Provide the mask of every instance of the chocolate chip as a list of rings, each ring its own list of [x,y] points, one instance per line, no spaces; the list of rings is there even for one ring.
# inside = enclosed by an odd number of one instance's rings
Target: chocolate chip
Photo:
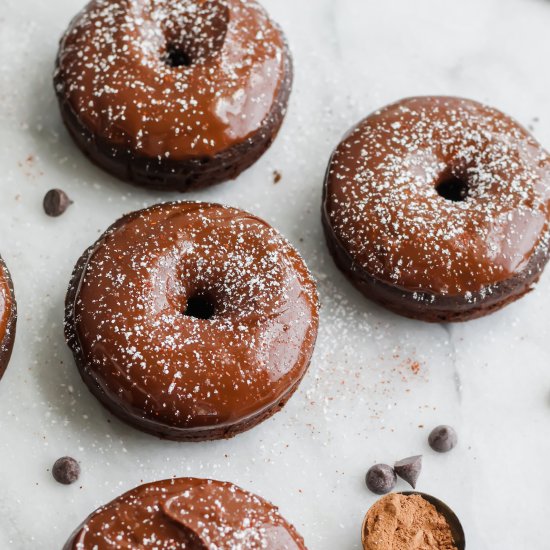
[[[390,466],[383,464],[376,464],[369,469],[366,475],[366,484],[369,490],[376,494],[381,495],[387,494],[394,489],[397,479],[396,474]]]
[[[79,478],[80,472],[80,467],[78,462],[74,458],[68,457],[62,457],[55,462],[52,469],[52,475],[57,482],[68,485],[74,483]]]
[[[419,455],[406,458],[395,463],[394,468],[395,473],[405,481],[411,485],[414,490],[416,488],[416,484],[422,468],[422,456]]]
[[[273,180],[274,184],[276,184],[280,182],[282,178],[282,174],[278,171],[274,171],[273,174]]]
[[[457,445],[458,439],[456,431],[450,426],[442,425],[435,428],[429,435],[429,445],[435,452],[444,453],[450,451]]]
[[[43,201],[43,207],[45,212],[48,216],[57,217],[64,213],[73,202],[62,189],[52,189],[45,194]]]

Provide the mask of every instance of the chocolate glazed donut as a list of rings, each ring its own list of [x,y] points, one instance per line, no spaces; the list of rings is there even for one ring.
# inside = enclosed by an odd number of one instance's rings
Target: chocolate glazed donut
[[[14,293],[13,283],[6,264],[0,256],[0,378],[2,378],[11,357],[16,332],[17,310],[17,306]]]
[[[418,97],[404,100],[386,107],[366,118],[346,136],[331,158],[324,186],[323,220],[328,246],[338,266],[365,295],[397,313],[426,321],[462,321],[486,315],[516,300],[532,289],[549,258],[550,156],[525,129],[501,112],[469,100],[445,97]]]
[[[230,483],[192,478],[180,478],[146,484],[130,491],[92,513],[72,535],[63,550],[102,550],[115,547],[112,542],[116,540],[116,548],[140,548],[151,547],[151,540],[157,550],[173,550],[177,548],[192,550],[260,550],[264,549],[283,550],[307,550],[303,540],[292,525],[283,518],[275,507],[263,499]]]
[[[255,0],[93,0],[72,22],[61,41],[54,76],[54,84],[64,122],[76,143],[92,161],[118,178],[151,188],[184,191],[210,185],[234,178],[251,165],[267,150],[276,136],[284,118],[292,84],[292,61],[286,41],[280,29]]]
[[[165,438],[187,441],[228,438],[250,428],[279,411],[297,388],[310,363],[318,328],[318,304],[315,284],[299,254],[277,231],[258,218],[239,210],[208,203],[181,202],[159,205],[126,216],[119,220],[82,256],[75,269],[66,300],[66,336],[83,379],[95,396],[115,415],[139,429]]]

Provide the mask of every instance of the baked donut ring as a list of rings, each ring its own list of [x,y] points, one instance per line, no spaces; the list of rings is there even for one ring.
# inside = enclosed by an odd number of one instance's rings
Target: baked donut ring
[[[255,0],[93,0],[72,22],[61,41],[54,76],[55,88],[64,122],[76,143],[93,162],[121,179],[152,188],[185,191],[234,178],[256,161],[272,143],[283,121],[292,85],[292,61],[284,34]]]
[[[2,378],[11,357],[16,332],[17,308],[11,276],[5,263],[0,256],[0,378]]]
[[[126,493],[92,513],[72,535],[65,545],[63,550],[99,550],[116,547],[130,549],[151,547],[153,540],[155,549],[220,550],[307,550],[303,540],[294,527],[283,518],[276,507],[263,499],[230,483],[192,478],[178,478],[142,485]]]
[[[503,113],[470,100],[446,97],[417,97],[403,100],[375,112],[356,126],[339,145],[331,158],[324,186],[323,222],[329,248],[338,266],[365,295],[397,313],[426,321],[461,321],[483,316],[499,309],[527,293],[540,276],[549,255],[550,156],[527,131]]]
[[[254,426],[279,411],[297,388],[310,363],[318,328],[318,304],[315,284],[299,254],[276,230],[260,219],[237,209],[206,203],[182,202],[162,204],[125,216],[114,224],[81,258],[76,267],[66,300],[66,335],[82,377],[92,392],[111,412],[139,429],[170,439],[191,441],[231,437]]]

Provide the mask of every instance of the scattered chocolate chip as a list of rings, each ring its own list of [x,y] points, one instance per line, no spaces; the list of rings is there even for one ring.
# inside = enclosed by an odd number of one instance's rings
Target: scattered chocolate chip
[[[57,482],[68,485],[74,483],[79,478],[80,472],[80,467],[78,462],[74,458],[68,457],[62,457],[55,462],[52,469],[52,475]]]
[[[421,472],[422,466],[422,456],[420,455],[406,458],[395,463],[394,468],[395,473],[405,481],[411,485],[414,490],[416,487],[416,483]]]
[[[458,439],[456,431],[451,426],[441,425],[432,430],[429,436],[429,446],[435,451],[441,453],[449,452],[451,450],[457,445]]]
[[[43,201],[43,207],[45,212],[48,216],[57,217],[64,213],[73,202],[62,189],[52,189],[45,194]]]
[[[280,182],[282,178],[282,174],[278,171],[274,171],[273,174],[273,178],[274,184],[276,184]]]
[[[366,475],[366,484],[369,490],[376,494],[381,495],[387,494],[394,489],[397,479],[396,474],[390,466],[383,464],[376,464],[369,469]]]

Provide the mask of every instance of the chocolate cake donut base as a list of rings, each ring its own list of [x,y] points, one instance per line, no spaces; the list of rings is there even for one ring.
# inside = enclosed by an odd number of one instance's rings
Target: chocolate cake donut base
[[[182,429],[174,429],[172,433],[169,428],[165,426],[160,429],[150,420],[143,418],[139,426],[140,430],[161,439],[184,442],[198,443],[204,441],[230,439],[255,427],[282,410],[298,388],[302,379],[299,379],[289,390],[278,403],[256,415],[238,424],[224,427],[189,431],[188,435],[182,435]],[[137,421],[135,415],[127,414],[125,410],[119,407],[113,407],[112,402],[93,379],[87,373],[85,364],[78,355],[74,354],[75,362],[83,380],[90,391],[110,413],[133,428],[137,427]]]
[[[302,376],[277,403],[265,410],[241,423],[223,427],[198,430],[189,430],[188,435],[182,435],[182,429],[171,429],[164,425],[160,428],[151,420],[144,418],[139,423],[139,429],[149,434],[162,439],[185,442],[197,442],[222,439],[230,439],[255,427],[275,414],[280,412],[296,391],[309,368],[310,361]],[[65,315],[66,320],[65,327],[66,337],[73,352],[75,362],[81,376],[88,389],[109,412],[125,423],[136,429],[138,423],[135,414],[129,413],[122,408],[113,406],[112,400],[107,397],[105,393],[89,373],[87,364],[81,353],[81,347],[74,345],[78,338],[75,331],[73,306],[78,292],[78,287],[77,283],[81,278],[93,245],[80,258],[73,273],[66,298]]]
[[[441,96],[407,98],[377,110],[357,124],[342,140],[331,157],[325,178],[322,217],[328,247],[338,266],[362,293],[398,314],[431,322],[463,321],[487,315],[518,299],[529,291],[538,279],[550,255],[550,156],[522,126],[500,111],[471,100]]]
[[[127,148],[116,147],[100,136],[92,134],[80,121],[77,114],[61,92],[57,94],[61,115],[65,126],[79,149],[96,165],[121,180],[139,186],[153,189],[184,192],[203,188],[237,178],[243,172],[254,164],[269,148],[275,139],[284,120],[293,82],[293,67],[291,55],[287,45],[285,49],[285,75],[280,85],[278,96],[274,99],[271,112],[257,131],[243,142],[212,157],[198,157],[174,162],[168,158],[153,158],[140,156]],[[57,91],[60,83],[58,70],[54,84]]]
[[[376,279],[361,271],[338,242],[328,223],[326,211],[323,207],[322,222],[328,248],[337,266],[364,296],[399,315],[414,319],[432,323],[463,322],[483,317],[497,311],[521,298],[532,290],[534,285],[538,280],[550,256],[550,246],[540,247],[530,260],[526,268],[511,279],[495,285],[491,288],[489,296],[472,296],[469,300],[462,296],[436,296],[428,293],[414,292],[392,286]]]
[[[66,299],[65,322],[65,331],[67,342],[73,353],[76,364],[83,380],[95,397],[113,414],[126,423],[143,431],[161,438],[182,441],[198,441],[218,439],[227,439],[252,428],[281,410],[295,392],[308,369],[311,359],[309,352],[303,357],[303,365],[298,376],[291,380],[278,398],[257,408],[240,417],[236,416],[229,423],[223,418],[218,422],[211,420],[206,424],[183,426],[178,423],[171,424],[152,415],[145,415],[142,409],[133,406],[132,401],[114,398],[113,388],[104,387],[101,380],[94,374],[93,365],[85,353],[86,346],[80,340],[76,312],[76,306],[85,272],[97,242],[85,251],[75,266]],[[139,216],[140,212],[129,215],[117,221],[107,232],[112,235],[134,217]],[[317,332],[315,327],[307,344],[307,350],[313,349]],[[172,203],[173,208],[180,204],[197,206],[197,208],[204,203]],[[316,327],[317,319],[315,312],[311,323]],[[169,208],[170,204],[163,207]]]
[[[188,478],[175,478],[141,485],[129,491],[94,511],[72,534],[64,546],[65,550],[80,550],[112,547],[111,543],[115,540],[117,548],[194,549],[267,549],[306,550],[305,542],[294,526],[283,517],[276,506],[258,496],[230,483],[208,479]]]

